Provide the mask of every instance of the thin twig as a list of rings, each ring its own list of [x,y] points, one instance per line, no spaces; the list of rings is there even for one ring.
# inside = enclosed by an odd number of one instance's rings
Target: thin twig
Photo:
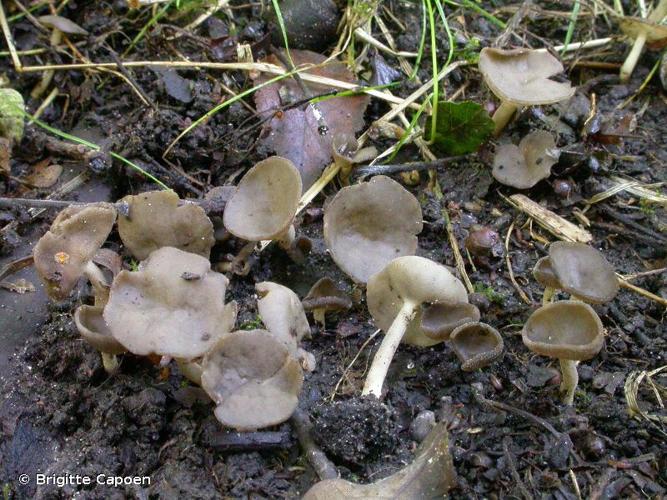
[[[456,238],[454,234],[453,228],[447,208],[443,206],[442,211],[443,217],[445,220],[448,239],[453,252],[457,268],[469,293],[474,293],[474,288],[468,276],[463,259],[460,252]]]
[[[330,461],[324,452],[316,444],[311,435],[312,425],[308,416],[304,410],[297,408],[291,418],[291,422],[297,435],[297,437],[307,459],[321,480],[332,479],[337,479],[339,476],[338,471],[334,464]]]
[[[400,164],[370,165],[366,165],[355,168],[352,173],[354,177],[361,179],[371,176],[380,175],[389,175],[409,171],[420,171],[436,169],[450,163],[452,163],[468,159],[474,155],[470,154],[437,159],[432,161],[409,162]]]
[[[519,294],[521,298],[526,304],[531,305],[532,302],[523,290],[519,285],[515,278],[513,270],[510,256],[509,247],[510,236],[514,227],[514,220],[510,226],[507,232],[505,240],[505,257],[509,275],[512,284]]]

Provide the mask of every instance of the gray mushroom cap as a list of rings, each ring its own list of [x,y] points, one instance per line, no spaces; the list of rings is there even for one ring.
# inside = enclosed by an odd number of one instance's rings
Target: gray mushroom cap
[[[502,355],[504,344],[503,340],[499,332],[494,328],[487,324],[479,322],[470,322],[456,328],[452,333],[450,337],[450,344],[454,352],[461,362],[461,369],[464,371],[473,371],[477,369],[485,367],[497,359]]]
[[[216,403],[215,416],[222,424],[240,431],[253,430],[281,423],[289,418],[296,408],[303,381],[303,373],[299,363],[290,353],[288,348],[264,329],[251,331],[238,331],[227,334],[207,353],[203,360],[202,387]]]
[[[291,161],[274,155],[258,163],[243,176],[231,198],[227,201],[223,217],[224,224],[228,231],[237,237],[250,241],[270,240],[279,238],[286,234],[293,222],[301,195],[302,187],[301,174]]]
[[[314,284],[302,302],[303,306],[306,311],[310,311],[319,309],[325,311],[334,311],[350,309],[352,306],[352,300],[346,293],[339,289],[335,282],[330,277],[323,277]]]
[[[534,186],[541,180],[550,176],[552,167],[558,160],[559,154],[554,137],[548,132],[539,130],[529,133],[520,142],[518,146],[511,144],[503,144],[497,148],[494,158],[492,174],[495,179],[502,184],[521,189],[527,189]]]
[[[548,287],[553,288],[560,288],[561,285],[551,265],[550,257],[546,256],[539,259],[536,263],[533,269],[533,275],[536,281],[542,286],[546,288]]]
[[[437,303],[424,307],[421,316],[421,328],[425,335],[436,340],[448,340],[452,332],[457,328],[467,323],[479,321],[480,317],[479,309],[475,305],[463,302],[451,304],[445,303]]]
[[[112,204],[100,203],[83,207],[71,206],[61,211],[53,222],[48,232],[42,236],[35,246],[33,253],[36,271],[46,285],[48,295],[52,298],[59,300],[65,299],[69,295],[85,272],[86,268],[109,235],[116,219],[116,211]]]
[[[228,280],[224,275],[211,271],[209,261],[200,256],[169,247],[164,247],[155,251],[139,267],[136,272],[122,271],[113,282],[108,302],[104,310],[103,316],[114,337],[132,353],[140,355],[156,354],[189,360],[202,356],[223,335],[232,330],[236,316],[236,303],[224,304],[224,298]]]
[[[208,258],[215,242],[213,224],[201,207],[192,203],[179,204],[180,198],[174,191],[148,191],[137,195],[128,195],[120,201],[128,207],[126,213],[119,216],[118,223],[119,234],[124,244],[133,256],[140,260],[146,259],[151,252],[163,247],[172,247]]]
[[[591,306],[579,301],[559,301],[541,307],[532,313],[524,325],[522,332],[522,338],[525,345],[532,351],[541,355],[564,360],[581,361],[593,358],[601,349],[604,343],[604,329],[600,319]]]
[[[422,305],[437,303],[464,303],[469,301],[465,287],[447,268],[426,258],[415,256],[405,256],[393,260],[381,271],[370,277],[367,288],[367,299],[368,309],[378,327],[387,332],[404,304],[408,300],[418,305],[416,314],[408,326],[402,339],[403,343],[420,346],[430,346],[444,341],[444,339],[435,339],[427,336],[421,327]]]
[[[368,182],[357,184],[341,189],[325,209],[324,220],[324,239],[334,261],[345,273],[358,283],[366,283],[371,276],[380,271],[392,260],[398,257],[415,254],[418,242],[417,236],[423,229],[421,206],[415,197],[398,183],[386,176],[375,176]]]
[[[295,351],[302,338],[310,335],[310,327],[301,302],[296,294],[290,289],[282,285],[272,282],[256,283],[255,288],[259,297],[258,304],[258,311],[267,330],[276,338],[290,348],[291,352]]]
[[[667,26],[652,22],[649,20],[636,17],[625,16],[619,20],[619,26],[624,34],[634,39],[638,38],[642,34],[646,35],[646,40],[650,43],[660,42],[667,39]]]
[[[551,244],[549,248],[549,260],[554,273],[559,281],[561,289],[589,303],[600,304],[612,300],[619,291],[619,282],[614,269],[601,252],[590,246],[582,243],[564,242],[559,241]]]
[[[576,90],[568,83],[559,83],[549,78],[563,72],[564,68],[559,60],[547,52],[525,49],[504,50],[486,47],[481,50],[478,66],[487,84],[494,94],[502,100],[521,106],[552,104],[570,98]]]
[[[98,351],[114,355],[122,354],[128,350],[115,339],[114,339],[103,317],[103,306],[97,306],[81,305],[76,310],[74,316],[74,321],[78,331],[84,339]]]

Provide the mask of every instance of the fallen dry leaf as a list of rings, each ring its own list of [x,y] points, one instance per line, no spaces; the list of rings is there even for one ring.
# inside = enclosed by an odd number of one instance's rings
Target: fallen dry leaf
[[[312,105],[303,104],[293,107],[289,105],[303,101],[306,97],[296,81],[292,78],[282,80],[258,90],[254,95],[258,113],[263,116],[274,114],[266,124],[260,138],[260,145],[267,154],[271,152],[289,159],[295,164],[301,173],[304,191],[317,180],[323,170],[332,160],[332,138],[338,134],[354,135],[364,124],[364,112],[369,101],[368,96],[362,95],[327,99],[314,104],[321,114],[327,130],[320,134],[319,125]],[[355,79],[344,64],[339,62],[330,62],[323,66],[307,71],[312,74],[348,82],[355,83]],[[291,50],[290,53],[295,66],[306,64],[320,64],[326,60],[325,56],[309,51]],[[323,85],[306,82],[312,97],[337,91],[336,89]],[[282,66],[276,55],[270,55],[265,62]],[[255,80],[255,84],[261,84],[271,77],[260,75]]]
[[[63,167],[57,164],[50,164],[50,160],[47,159],[34,165],[32,173],[25,178],[25,182],[36,188],[47,188],[53,186],[58,180],[63,171]]]

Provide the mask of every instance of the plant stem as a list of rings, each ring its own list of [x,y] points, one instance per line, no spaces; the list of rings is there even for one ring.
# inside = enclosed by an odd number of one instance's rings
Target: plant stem
[[[368,372],[364,387],[361,394],[362,396],[373,395],[380,399],[381,397],[383,384],[387,374],[389,366],[410,322],[415,315],[417,304],[409,301],[405,301],[385,336],[379,348],[374,357],[370,368]]]
[[[579,375],[578,377],[577,366],[578,362],[573,360],[559,359],[560,363],[562,375],[561,392],[565,393],[562,400],[566,405],[573,405],[575,391],[578,384]]]
[[[552,287],[547,286],[544,290],[542,302],[543,305],[546,305],[552,302],[553,298],[555,294],[555,289]]]
[[[646,33],[640,33],[640,35],[636,38],[632,48],[620,70],[620,82],[627,82],[631,76],[643,50],[646,39],[647,38]]]
[[[195,361],[190,361],[180,358],[175,358],[176,363],[182,375],[187,379],[197,385],[201,386],[201,382],[202,368],[201,364]]]
[[[494,135],[495,137],[499,136],[502,131],[509,122],[514,114],[517,110],[517,106],[509,101],[502,101],[501,105],[497,108],[492,118],[495,124]]]

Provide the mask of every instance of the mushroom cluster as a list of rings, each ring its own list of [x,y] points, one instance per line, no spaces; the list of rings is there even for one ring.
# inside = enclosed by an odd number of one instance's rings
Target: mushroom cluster
[[[586,244],[566,242],[555,242],[549,246],[549,255],[538,260],[533,270],[533,274],[537,282],[545,287],[542,307],[533,312],[524,325],[522,332],[523,341],[526,347],[537,354],[559,359],[562,375],[561,390],[564,404],[572,405],[578,381],[577,364],[597,355],[604,345],[604,330],[601,320],[590,304],[602,304],[612,300],[618,292],[619,284],[614,269],[601,252]],[[570,300],[551,302],[558,289],[570,294]]]

